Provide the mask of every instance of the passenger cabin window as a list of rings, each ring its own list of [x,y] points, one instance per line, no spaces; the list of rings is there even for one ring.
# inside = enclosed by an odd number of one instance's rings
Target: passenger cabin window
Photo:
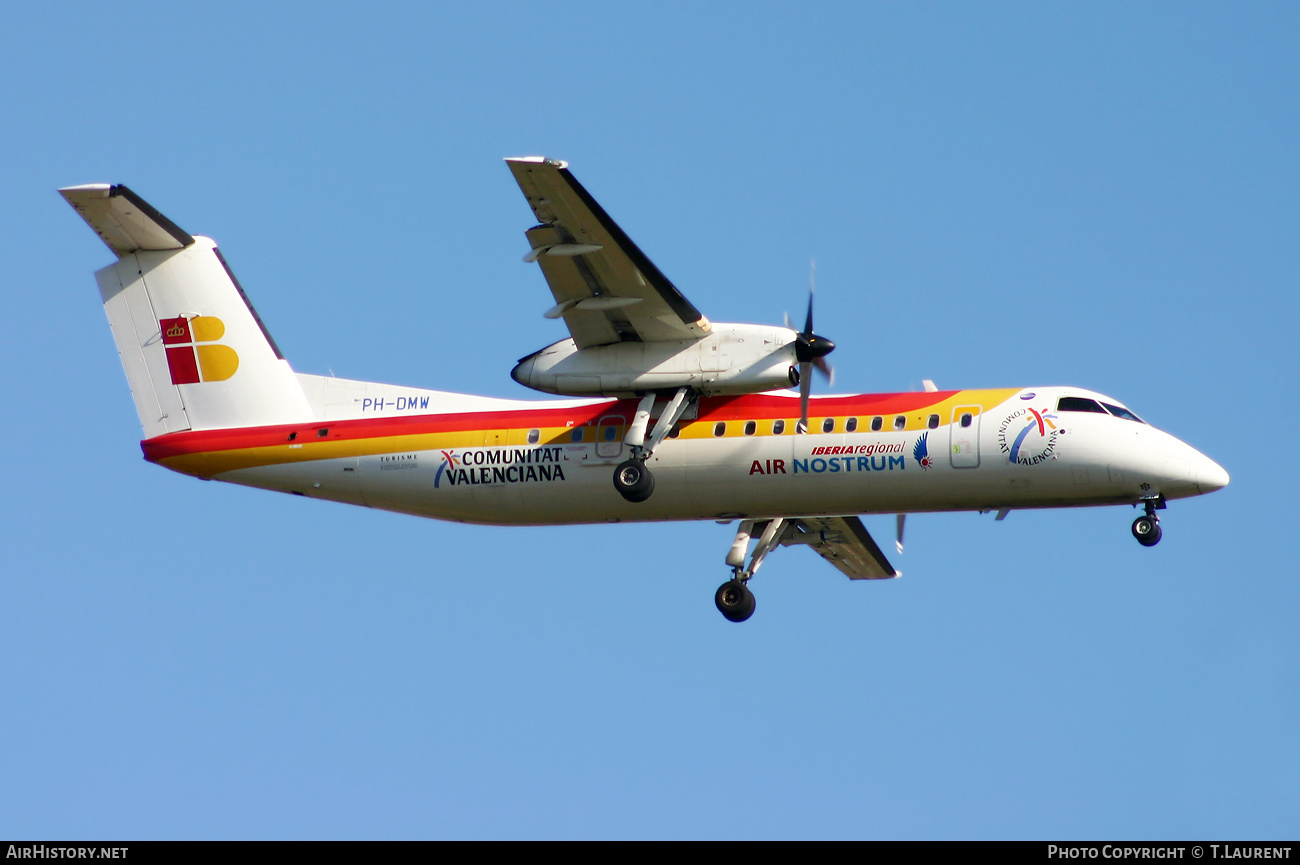
[[[829,433],[834,430],[835,420],[832,418],[825,418],[822,424],[822,433]]]
[[[872,418],[870,427],[872,431],[881,431],[883,427],[883,418],[878,416]]]
[[[726,430],[726,423],[720,421],[714,424],[713,435],[716,437],[720,437],[724,435]]]
[[[893,427],[896,430],[901,430],[905,429],[906,423],[906,419],[904,415],[899,415],[894,418]]]
[[[540,438],[540,431],[537,429],[530,429],[527,434],[527,444],[536,444]]]
[[[757,426],[755,421],[751,420],[745,423],[743,431],[745,436],[751,436],[755,434]]]
[[[936,429],[939,425],[939,415],[935,414],[931,414],[928,419],[927,423],[928,429]]]
[[[960,418],[960,426],[964,428],[968,428],[972,425],[973,417],[970,413],[963,413]]]
[[[1059,399],[1057,407],[1059,411],[1068,411],[1097,413],[1106,414],[1105,410],[1094,400],[1086,398],[1066,396]]]
[[[1140,423],[1144,423],[1142,420],[1130,411],[1122,407],[1103,402],[1104,407],[1113,415],[1117,417],[1134,421]]]
[[[617,435],[617,427],[612,425],[606,425],[602,431],[602,437],[605,442],[610,442],[614,441]]]
[[[583,439],[583,429],[580,427],[575,427],[570,434],[571,441],[576,442],[581,442]]]
[[[673,426],[668,435],[668,438],[673,439],[678,438],[681,432],[681,424],[679,423]]]
[[[854,417],[849,417],[846,422],[845,431],[851,433],[856,431],[858,424],[858,418]]]
[[[772,422],[772,433],[775,435],[783,434],[785,429],[785,421],[782,419],[778,419]]]

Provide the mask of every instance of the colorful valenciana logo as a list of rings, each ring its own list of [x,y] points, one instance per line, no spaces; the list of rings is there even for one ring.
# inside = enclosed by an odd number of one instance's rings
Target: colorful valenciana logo
[[[1022,465],[1034,465],[1054,457],[1058,440],[1061,432],[1054,423],[1058,416],[1045,409],[1024,408],[1013,412],[1000,424],[998,435],[999,447],[1011,463]],[[1019,430],[1015,429],[1017,423],[1024,424]]]
[[[231,348],[217,343],[225,334],[225,324],[218,318],[210,316],[199,316],[190,318],[182,317],[160,320],[160,326],[172,383],[177,385],[227,380],[235,374],[239,364],[238,354]]]
[[[454,450],[442,450],[443,461],[439,466],[434,481],[434,487],[438,488],[444,473],[450,466],[453,470],[460,465],[459,458],[455,454]]]

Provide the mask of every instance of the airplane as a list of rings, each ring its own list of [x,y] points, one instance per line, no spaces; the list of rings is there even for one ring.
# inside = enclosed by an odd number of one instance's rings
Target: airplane
[[[951,511],[995,512],[1000,521],[1013,509],[1125,504],[1143,509],[1130,528],[1138,543],[1152,547],[1162,539],[1159,515],[1169,502],[1226,487],[1229,474],[1206,455],[1147,423],[1116,398],[1071,386],[941,390],[927,380],[923,392],[811,396],[812,371],[829,376],[832,341],[814,332],[811,289],[804,327],[709,322],[608,215],[561,160],[526,156],[505,160],[535,216],[524,261],[539,264],[555,303],[543,316],[564,321],[570,336],[523,357],[510,373],[518,384],[566,399],[504,399],[298,373],[287,362],[214,241],[184,231],[124,185],[88,184],[58,190],[118,258],[94,274],[142,425],[144,459],[189,476],[444,520],[497,525],[589,524],[628,521],[710,520],[739,523],[725,559],[731,575],[715,592],[715,606],[732,623],[748,620],[757,606],[749,582],[778,547],[807,545],[853,581],[899,577],[859,515],[896,514],[896,549],[901,555],[906,514]]]

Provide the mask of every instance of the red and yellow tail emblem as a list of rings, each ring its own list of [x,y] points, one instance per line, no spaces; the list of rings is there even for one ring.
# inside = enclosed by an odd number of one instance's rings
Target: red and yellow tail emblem
[[[176,385],[228,380],[234,375],[239,365],[238,355],[231,347],[215,343],[225,335],[225,324],[217,317],[199,316],[192,318],[181,317],[161,320],[160,325],[172,382]]]

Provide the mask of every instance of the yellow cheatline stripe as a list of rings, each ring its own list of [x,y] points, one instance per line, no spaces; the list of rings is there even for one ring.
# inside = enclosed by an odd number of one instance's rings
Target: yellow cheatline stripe
[[[1020,389],[1009,388],[992,390],[958,391],[955,395],[928,406],[906,412],[895,412],[887,414],[809,414],[809,433],[820,434],[820,422],[830,416],[836,421],[833,433],[844,434],[844,426],[848,417],[859,418],[858,428],[853,434],[870,433],[869,419],[878,416],[886,419],[885,427],[877,433],[918,431],[928,429],[928,417],[933,414],[939,414],[941,426],[951,422],[951,411],[958,407],[980,406],[982,412],[986,412],[1018,393]],[[716,421],[692,421],[682,424],[678,439],[753,438],[770,434],[772,418],[757,419],[760,425],[754,436],[744,436],[743,429],[748,418],[726,420],[726,430],[723,436],[715,436],[713,432]],[[786,427],[785,435],[793,434],[800,417],[785,417]],[[902,430],[894,429],[891,421],[900,413],[906,417],[906,425]]]
[[[595,442],[595,424],[576,427],[556,427],[540,429],[540,441],[533,445],[527,443],[528,428],[499,430],[487,429],[378,437],[362,439],[313,441],[172,456],[160,460],[161,464],[178,472],[203,477],[212,477],[226,472],[255,467],[330,459],[353,458],[398,452],[444,450],[490,446],[535,447]],[[902,432],[926,429],[929,415],[939,413],[941,425],[950,423],[952,408],[978,405],[986,412],[1016,393],[1017,389],[959,391],[954,396],[922,409],[906,413],[907,425]],[[678,440],[713,439],[714,422],[697,420],[682,424]],[[771,418],[764,418],[755,436],[743,436],[744,420],[728,420],[724,438],[749,438],[771,436]],[[866,419],[877,415],[835,415],[837,433],[843,434],[845,418],[859,416],[859,428],[854,434],[870,434]],[[819,426],[813,426],[829,415],[810,416],[810,433],[819,434]],[[786,418],[786,435],[792,435],[799,418]],[[580,443],[571,439],[574,428],[583,431]],[[889,426],[877,434],[901,432]]]

